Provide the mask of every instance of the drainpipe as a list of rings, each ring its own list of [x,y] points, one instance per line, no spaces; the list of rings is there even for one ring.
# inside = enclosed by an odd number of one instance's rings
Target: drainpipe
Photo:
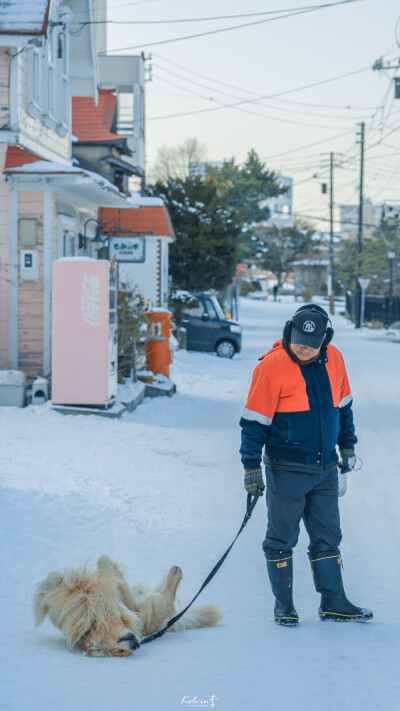
[[[18,279],[19,275],[18,264],[18,188],[16,180],[11,177],[9,188],[9,204],[10,208],[9,221],[9,358],[11,370],[18,370]]]

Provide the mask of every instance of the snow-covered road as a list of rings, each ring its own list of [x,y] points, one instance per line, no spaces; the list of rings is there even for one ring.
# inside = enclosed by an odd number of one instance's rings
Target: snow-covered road
[[[152,586],[173,563],[184,569],[179,600],[186,605],[235,535],[243,517],[245,502],[242,470],[238,453],[240,435],[238,423],[257,358],[280,337],[283,323],[296,309],[292,302],[271,303],[242,300],[240,317],[244,326],[243,351],[230,362],[205,353],[177,352],[172,372],[179,391],[173,398],[146,399],[137,410],[118,421],[94,417],[63,417],[48,407],[0,408],[1,454],[0,496],[2,585],[0,590],[1,652],[0,709],[27,711],[117,710],[172,711],[209,706],[213,694],[216,711],[390,710],[400,708],[400,639],[396,605],[399,585],[400,504],[399,447],[399,345],[386,341],[382,333],[358,332],[340,316],[334,317],[335,343],[344,354],[355,400],[355,419],[359,443],[356,451],[364,460],[363,470],[350,476],[348,493],[341,501],[345,587],[352,602],[373,608],[375,619],[367,625],[321,623],[317,617],[318,597],[314,590],[306,554],[307,541],[303,530],[295,554],[295,602],[302,622],[298,628],[285,629],[272,624],[273,603],[261,548],[266,526],[265,499],[260,500],[251,521],[218,574],[198,602],[214,602],[225,616],[219,627],[164,636],[125,659],[93,659],[67,651],[62,634],[46,622],[42,629],[33,629],[31,606],[34,585],[52,569],[94,562],[103,552],[125,564],[130,582],[146,581]]]

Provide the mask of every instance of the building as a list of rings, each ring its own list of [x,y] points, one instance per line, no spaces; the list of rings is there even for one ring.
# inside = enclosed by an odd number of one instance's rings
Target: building
[[[270,216],[266,224],[268,226],[275,226],[279,228],[284,228],[293,227],[294,223],[293,212],[293,183],[292,178],[286,177],[278,174],[276,177],[280,187],[286,188],[286,192],[281,195],[271,198],[267,198],[266,203],[270,210]]]
[[[117,208],[139,216],[142,205],[164,213],[163,201],[151,206],[138,195],[128,198],[125,176],[142,176],[144,172],[144,102],[137,88],[137,77],[130,75],[129,82],[123,74],[112,83],[115,88],[99,88],[96,36],[105,37],[102,25],[93,25],[94,18],[104,15],[105,0],[68,0],[68,7],[59,0],[0,0],[0,85],[2,116],[0,134],[0,369],[21,369],[30,377],[51,374],[51,326],[52,262],[61,257],[80,256],[97,256],[98,248],[92,241],[98,230],[99,209]],[[96,170],[87,168],[73,156],[72,100],[113,115],[113,124],[99,123],[108,133],[105,142],[98,141],[99,158]],[[160,235],[147,212],[148,262],[140,265],[147,275],[142,281],[155,306],[165,306],[169,251],[163,246],[173,240],[173,231]],[[118,91],[132,98],[139,93],[139,98],[126,120],[123,137],[115,133],[122,120],[118,107]],[[140,74],[141,58],[127,57],[127,66],[132,66],[135,59]],[[138,117],[138,137],[130,122],[132,113]],[[87,156],[94,145],[87,141]],[[134,232],[142,228],[134,221]],[[155,242],[154,251],[149,241]]]
[[[380,205],[372,203],[372,201],[366,198],[363,202],[363,238],[371,238],[382,220],[394,220],[398,221],[400,217],[400,203],[384,203]],[[340,213],[341,233],[342,239],[349,240],[356,240],[358,236],[359,205],[339,205]]]
[[[224,164],[222,161],[216,161],[212,162],[190,162],[189,167],[189,173],[191,177],[199,176],[204,180],[207,178],[211,169],[215,169],[218,170],[222,168]]]
[[[322,294],[327,292],[328,288],[328,278],[330,265],[329,252],[313,252],[306,254],[298,254],[296,260],[292,262],[292,266],[295,277],[295,281],[298,286],[298,291],[306,290],[314,294]]]

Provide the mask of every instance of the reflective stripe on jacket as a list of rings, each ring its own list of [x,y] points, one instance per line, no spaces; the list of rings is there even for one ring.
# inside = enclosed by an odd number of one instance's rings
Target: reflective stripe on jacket
[[[357,440],[353,426],[352,397],[343,357],[337,348],[329,344],[326,350],[322,350],[319,358],[309,365],[299,366],[288,353],[286,341],[280,338],[269,352],[260,358],[260,362],[255,369],[247,401],[240,422],[242,433],[241,458],[246,469],[260,466],[262,450],[265,444],[267,456],[277,459],[312,464],[327,464],[337,461],[336,444],[343,448],[353,448]]]

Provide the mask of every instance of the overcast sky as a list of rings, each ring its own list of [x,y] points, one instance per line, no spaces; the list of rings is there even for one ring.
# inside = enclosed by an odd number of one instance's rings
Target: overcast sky
[[[201,4],[192,0],[143,0],[139,2],[108,0],[108,19],[121,21],[172,20],[280,11],[271,15],[191,22],[155,24],[108,24],[108,52],[152,54],[153,81],[146,83],[147,166],[153,162],[160,144],[173,146],[193,136],[206,145],[208,161],[233,157],[241,163],[251,148],[255,148],[269,168],[294,178],[294,208],[297,213],[329,218],[329,198],[321,193],[320,185],[328,176],[328,152],[342,152],[342,166],[334,169],[335,203],[355,203],[358,198],[359,147],[356,134],[360,121],[366,122],[365,195],[375,202],[400,201],[400,99],[394,100],[393,71],[372,71],[372,64],[382,55],[394,65],[400,59],[400,28],[396,26],[400,13],[399,0],[362,0],[279,19],[274,18],[305,7],[316,7],[318,3],[307,4],[304,0],[247,0],[204,0]],[[260,24],[201,37],[161,44],[156,42],[268,19]],[[352,76],[294,92],[290,90],[362,69]],[[237,107],[217,108],[222,104],[246,101]],[[273,99],[253,100],[281,92],[289,92]]]

